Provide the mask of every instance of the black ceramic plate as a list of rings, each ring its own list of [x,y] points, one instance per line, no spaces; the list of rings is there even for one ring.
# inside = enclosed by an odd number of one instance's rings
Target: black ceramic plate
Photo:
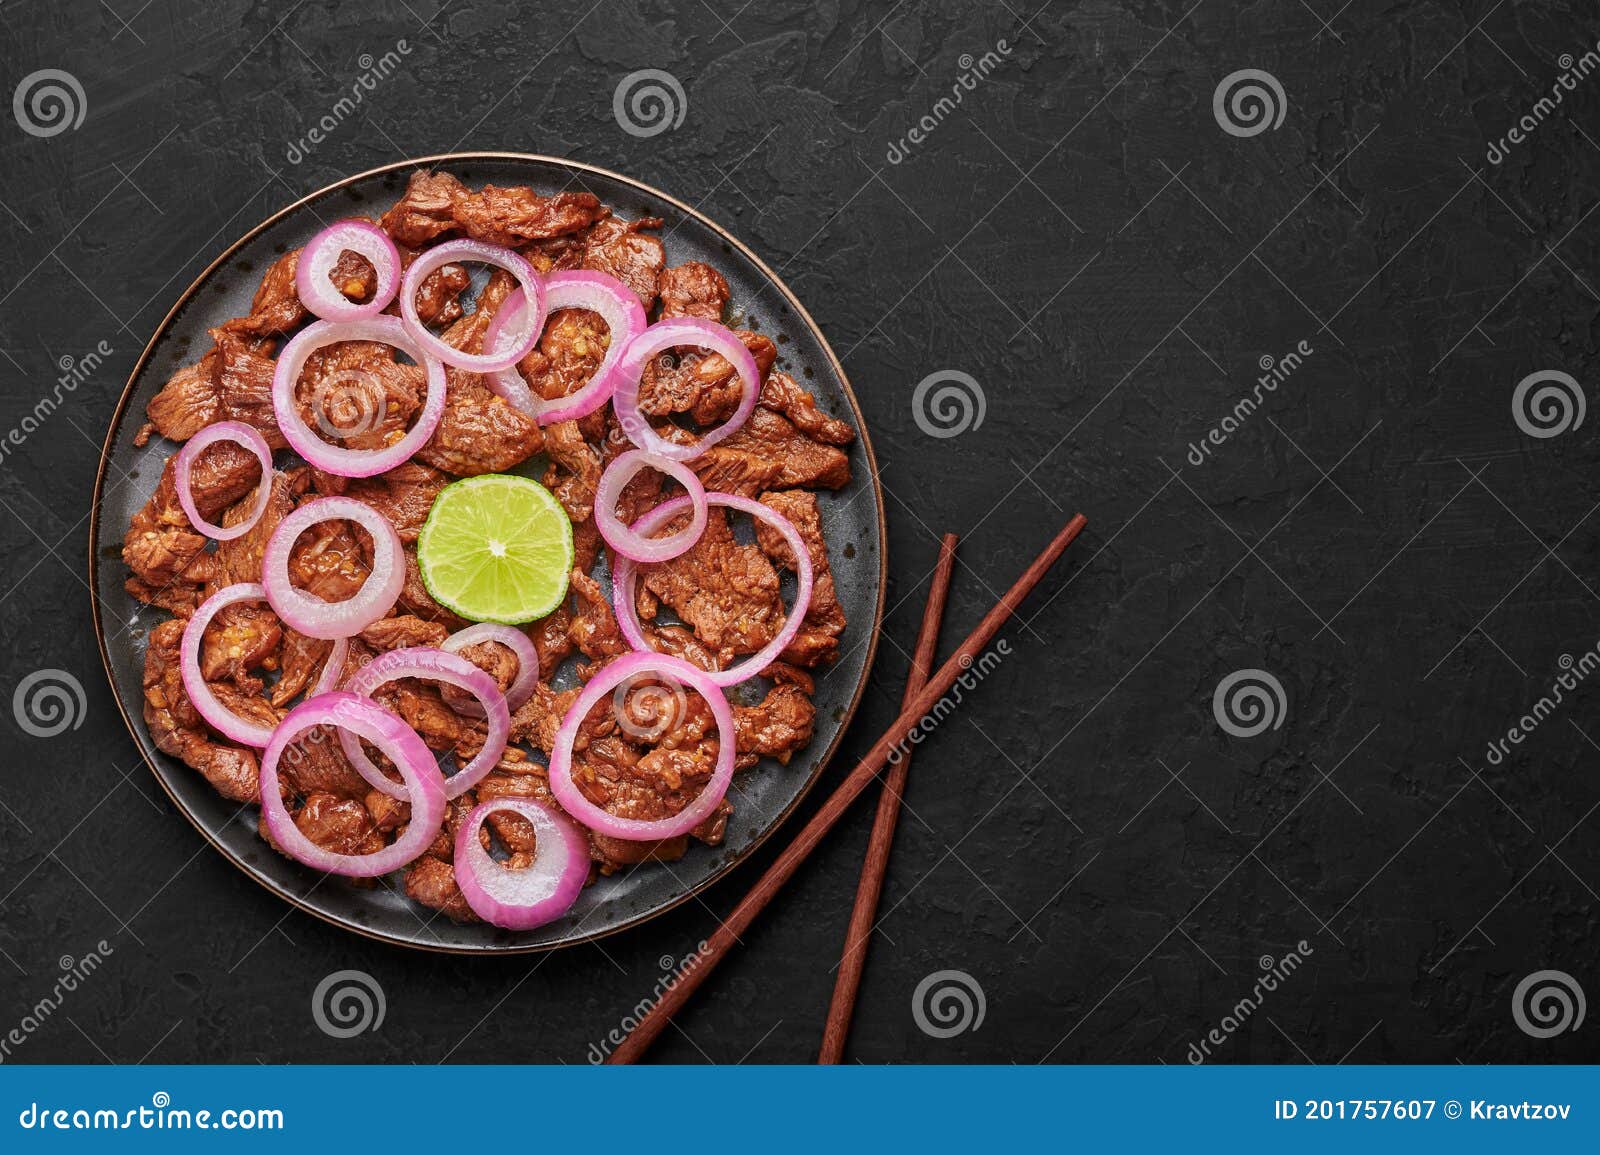
[[[140,357],[111,421],[96,487],[90,534],[91,587],[96,591],[95,617],[103,659],[130,731],[163,788],[200,832],[246,874],[309,913],[364,935],[406,946],[463,953],[535,951],[591,939],[632,926],[677,905],[724,875],[781,824],[821,773],[856,709],[872,663],[885,589],[883,501],[861,412],[836,359],[807,312],[765,264],[729,234],[681,202],[629,178],[569,161],[532,155],[471,153],[401,162],[344,180],[272,215],[225,251],[179,299]],[[669,265],[697,259],[715,266],[730,282],[734,323],[772,334],[780,343],[780,364],[817,395],[820,406],[854,425],[860,437],[851,450],[853,481],[842,491],[818,495],[840,599],[849,620],[841,660],[817,679],[815,738],[786,768],[770,761],[739,775],[725,841],[716,849],[695,843],[680,862],[637,868],[590,885],[567,916],[534,932],[514,933],[480,925],[458,926],[405,898],[396,875],[375,888],[361,889],[335,878],[319,881],[315,873],[271,850],[256,834],[256,807],[239,808],[216,795],[199,774],[156,750],[142,719],[141,679],[146,636],[166,615],[127,596],[118,548],[131,516],[148,499],[174,446],[156,437],[142,450],[133,444],[148,402],[176,368],[193,361],[208,345],[207,328],[245,312],[262,273],[281,253],[304,244],[327,221],[350,215],[376,216],[401,195],[411,170],[429,166],[448,170],[468,184],[530,185],[546,194],[570,187],[588,189],[624,217],[661,216]]]

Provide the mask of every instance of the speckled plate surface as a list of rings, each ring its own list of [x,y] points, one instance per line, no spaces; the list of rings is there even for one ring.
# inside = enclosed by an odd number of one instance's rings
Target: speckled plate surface
[[[764,263],[732,236],[683,203],[627,177],[562,159],[507,153],[467,153],[402,162],[343,180],[276,213],[233,244],[182,294],[145,349],[112,416],[95,489],[89,558],[101,655],[129,729],[162,787],[200,832],[236,866],[292,904],[335,925],[397,945],[462,953],[510,953],[542,950],[599,937],[639,924],[705,889],[756,848],[795,808],[832,756],[860,700],[873,660],[885,589],[883,499],[862,414],[835,356],[802,305]],[[120,559],[119,545],[131,517],[153,491],[173,445],[156,437],[142,450],[132,443],[148,402],[177,368],[192,361],[208,346],[207,328],[245,312],[262,273],[281,253],[305,243],[325,222],[349,215],[377,216],[402,194],[410,170],[428,165],[448,170],[468,184],[527,184],[547,194],[568,187],[587,188],[624,217],[661,216],[668,264],[694,259],[714,265],[729,280],[733,323],[772,334],[780,343],[780,364],[815,394],[821,407],[852,424],[860,437],[850,451],[853,479],[842,491],[818,494],[840,601],[849,619],[841,660],[817,679],[815,737],[787,768],[769,761],[738,776],[725,842],[715,849],[695,842],[680,862],[637,868],[590,885],[563,919],[531,932],[510,932],[481,925],[459,926],[403,897],[396,876],[366,890],[336,878],[325,879],[270,849],[256,834],[257,809],[240,808],[217,795],[199,774],[157,750],[143,722],[141,680],[147,632],[167,615],[132,599],[122,588],[128,572]],[[545,463],[541,455],[520,471],[537,474]]]

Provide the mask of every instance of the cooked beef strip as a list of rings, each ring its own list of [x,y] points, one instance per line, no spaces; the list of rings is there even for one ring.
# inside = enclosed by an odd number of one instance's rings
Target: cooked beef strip
[[[181,581],[158,586],[154,586],[136,576],[131,576],[124,581],[124,589],[139,602],[155,606],[183,618],[187,618],[196,610],[203,599],[203,584],[201,580]]]
[[[137,589],[130,585],[130,593],[157,591],[178,580],[204,549],[206,538],[194,532],[177,499],[174,458],[167,458],[157,490],[131,520],[122,549],[123,560],[143,585]],[[200,515],[213,522],[227,506],[254,490],[260,475],[260,465],[250,451],[226,441],[207,448],[197,459],[191,471],[191,493]]]
[[[424,854],[406,868],[404,879],[405,892],[411,899],[428,908],[439,911],[456,923],[472,923],[481,921],[469,906],[456,881],[452,863]]]
[[[415,647],[438,647],[448,636],[448,631],[439,624],[409,615],[398,615],[378,620],[360,631],[357,636],[370,648],[376,652],[385,652],[396,649]]]
[[[591,743],[584,757],[573,760],[573,780],[586,797],[617,816],[653,820],[675,814],[691,801],[710,774],[715,759],[705,763],[690,757],[661,759],[649,766],[636,748],[615,738],[601,738]],[[592,855],[601,865],[601,873],[609,875],[621,867],[645,861],[674,861],[682,857],[688,847],[686,835],[655,841],[624,840],[590,832]]]
[[[288,567],[292,585],[329,603],[343,601],[355,595],[367,580],[370,572],[365,550],[349,525],[341,520],[319,522],[301,533],[291,549]]]
[[[147,414],[158,432],[172,441],[185,441],[207,425],[224,420],[239,420],[259,430],[274,450],[287,445],[277,427],[271,403],[271,387],[276,362],[259,342],[223,329],[211,330],[215,345],[198,363],[179,369],[147,406]]]
[[[143,680],[144,697],[143,714],[150,734],[159,749],[200,772],[224,798],[241,803],[256,801],[259,791],[258,764],[254,752],[213,740],[183,689],[179,663],[179,649],[184,627],[183,620],[173,619],[154,627],[148,639]]]
[[[733,710],[737,735],[738,753],[772,757],[786,766],[794,753],[808,743],[812,737],[815,717],[815,706],[803,690],[792,684],[776,684],[769,689],[764,700],[757,706],[734,705]]]
[[[448,173],[419,170],[411,175],[405,195],[382,216],[380,224],[398,244],[414,249],[422,248],[442,234],[452,231],[457,227],[452,210],[457,199],[466,194],[466,188],[458,179]]]
[[[687,851],[688,842],[687,835],[653,841],[627,840],[590,832],[591,857],[600,864],[600,875],[610,876],[622,868],[646,862],[670,862],[680,860]]]
[[[397,242],[416,249],[445,233],[460,230],[475,239],[509,247],[575,232],[599,219],[605,212],[596,197],[587,192],[565,192],[546,198],[525,187],[499,188],[490,184],[475,194],[449,173],[414,172],[404,197],[383,216],[381,224]]]
[[[574,567],[587,572],[593,569],[598,558],[603,541],[597,526],[592,518],[575,523],[573,527],[574,545]]]
[[[784,661],[775,661],[763,672],[763,676],[774,683],[794,685],[809,697],[815,693],[815,680],[811,673],[804,669]]]
[[[337,731],[331,727],[317,726],[306,730],[285,748],[278,765],[280,779],[290,794],[305,797],[318,793],[356,801],[364,807],[368,793],[375,793],[367,782],[350,764],[343,752]]]
[[[511,740],[515,742],[527,742],[548,753],[553,749],[556,733],[567,710],[576,699],[580,691],[577,687],[560,691],[553,689],[546,681],[538,682],[530,699],[512,715]]]
[[[459,295],[470,286],[471,278],[466,266],[455,263],[447,263],[425,276],[416,293],[416,307],[419,318],[424,324],[442,326],[452,324],[463,315],[464,310]],[[406,268],[420,252],[402,248],[402,264]],[[398,303],[391,305],[387,311],[398,314]]]
[[[278,427],[272,400],[272,388],[276,365],[273,358],[237,336],[218,330],[213,330],[216,346],[216,387],[221,409],[220,419],[240,421],[258,430],[273,450],[285,448],[288,444]]]
[[[417,366],[397,362],[391,347],[375,342],[339,342],[314,351],[308,358],[296,384],[296,405],[302,420],[315,436],[330,444],[358,450],[382,449],[398,440],[422,406],[427,387],[425,371]]]
[[[761,404],[742,428],[695,459],[691,464],[706,489],[756,496],[765,489],[806,487],[838,489],[848,483],[851,474],[848,456],[841,449],[809,438],[785,417]],[[679,430],[669,430],[670,439],[688,444],[693,438]]]
[[[344,492],[349,496],[370,505],[394,525],[404,543],[414,543],[438,493],[450,480],[446,474],[427,465],[412,461],[373,477],[351,480]]]
[[[418,451],[417,460],[462,477],[488,473],[507,472],[540,450],[542,438],[538,423],[490,391],[479,376],[448,368],[449,392],[444,414],[432,438]]]
[[[647,363],[641,378],[640,410],[651,417],[685,412],[701,426],[717,425],[731,415],[743,394],[744,384],[735,372],[732,363],[720,354],[685,351],[677,354],[663,353]],[[776,360],[776,345],[764,335],[750,331],[733,330],[757,363],[758,381],[765,379]]]
[[[270,266],[257,289],[248,316],[227,321],[223,327],[233,333],[260,337],[288,333],[309,316],[297,296],[295,281],[300,250],[296,249],[285,254]]]
[[[447,804],[445,821],[437,836],[426,852],[405,870],[405,888],[408,896],[425,906],[442,912],[454,921],[467,923],[480,921],[462,896],[456,883],[452,865],[455,839],[462,823],[475,803],[474,791],[468,791]]]
[[[838,601],[815,494],[808,490],[782,490],[763,494],[761,502],[785,517],[796,529],[804,543],[813,567],[813,587],[810,602],[799,633],[784,652],[783,658],[810,668],[834,660],[838,657],[839,638],[846,626],[846,618]],[[795,567],[790,549],[780,534],[764,523],[756,522],[757,541],[771,559],[791,569]]]
[[[642,218],[631,222],[612,216],[597,220],[584,234],[582,267],[611,275],[633,289],[647,312],[655,305],[658,281],[663,271],[665,257],[662,241],[646,230],[659,229],[663,223],[660,218]]]
[[[661,318],[692,317],[719,322],[730,297],[730,289],[724,277],[713,268],[700,262],[691,261],[679,266],[662,269],[658,276],[657,287],[661,302]]]
[[[283,629],[276,615],[262,602],[240,602],[223,608],[207,627],[201,643],[200,666],[202,675],[209,683],[226,680],[241,684],[250,679],[252,669],[277,669],[279,648],[283,639]]]
[[[617,657],[627,653],[630,648],[622,636],[609,601],[597,582],[582,570],[574,568],[570,576],[570,587],[576,599],[576,608],[571,617],[568,636],[585,656],[594,659]]]
[[[716,846],[723,842],[728,821],[733,812],[733,806],[724,797],[711,814],[691,830],[691,835],[707,845]]]
[[[392,710],[411,726],[431,749],[441,752],[451,751],[462,761],[470,760],[483,747],[486,725],[483,721],[461,716],[447,706],[434,684],[414,679],[404,678],[385,683],[374,691],[373,697]]]
[[[690,418],[702,427],[719,424],[731,417],[742,399],[745,386],[734,371],[732,365],[718,354],[704,355],[694,373],[703,386],[689,409]],[[762,334],[744,330],[733,330],[756,361],[759,383],[768,380],[777,356],[776,344]]]
[[[396,832],[410,820],[410,804],[370,788],[364,797],[364,803],[368,811],[373,817],[377,829],[386,834]]]
[[[208,595],[232,584],[259,581],[262,573],[262,560],[268,540],[281,522],[295,507],[298,487],[304,483],[305,475],[274,471],[267,504],[256,524],[242,535],[220,542],[212,555],[214,570],[209,582]],[[258,484],[226,510],[219,523],[230,529],[248,520],[257,499]]]
[[[545,399],[552,400],[571,395],[584,386],[604,359],[610,345],[610,331],[599,314],[583,309],[558,309],[547,320],[545,330],[537,344],[517,366],[533,393]]]
[[[376,829],[374,820],[361,802],[350,798],[339,798],[331,793],[311,793],[293,815],[295,824],[302,834],[324,850],[343,855],[365,855],[383,849],[387,841]],[[271,843],[262,821],[262,835]]]
[[[783,414],[804,435],[816,441],[835,446],[847,446],[855,440],[855,432],[849,424],[822,412],[817,405],[815,398],[786,373],[775,371],[766,375],[759,401],[761,406]]]
[[[679,557],[644,569],[641,586],[670,607],[716,655],[722,668],[732,665],[736,655],[753,653],[772,640],[782,624],[784,612],[777,573],[758,546],[740,544],[735,538],[721,507],[710,508],[706,529],[699,541]]]
[[[207,682],[211,692],[223,708],[254,724],[270,729],[283,720],[284,712],[276,709],[261,695],[262,683],[259,679],[244,677],[235,682],[221,681]]]
[[[692,801],[712,775],[715,765],[716,746],[714,742],[687,748],[658,747],[641,756],[635,747],[614,738],[603,738],[593,742],[581,760],[574,759],[573,781],[587,798],[618,817],[655,821],[675,815]]]
[[[563,421],[545,427],[545,445],[552,462],[543,477],[544,485],[551,490],[574,523],[587,521],[592,513],[594,495],[602,469],[599,452],[583,436],[576,421]]]
[[[592,224],[606,213],[593,193],[568,191],[545,197],[526,187],[501,188],[487,184],[481,191],[458,198],[451,207],[457,224],[473,239],[510,247],[578,231]]]
[[[215,378],[218,355],[214,348],[194,364],[180,368],[147,404],[146,411],[151,423],[159,434],[170,440],[182,442],[187,440],[206,426],[222,419]]]
[[[541,450],[545,441],[537,422],[493,393],[478,375],[446,366],[447,394],[444,414],[434,434],[416,456],[419,461],[462,477],[507,471]],[[487,325],[516,283],[508,274],[498,270],[490,278],[473,313],[457,322],[440,338],[453,347],[469,352],[479,352]]]
[[[310,638],[286,627],[280,652],[280,675],[270,694],[270,702],[277,707],[285,706],[317,682],[333,646],[331,641]]]
[[[712,425],[728,417],[736,407],[743,388],[730,363],[719,354],[688,353],[658,356],[646,368],[640,388],[640,404],[643,412],[656,416],[687,412],[700,425]],[[658,279],[662,319],[689,317],[720,321],[729,297],[728,285],[720,273],[698,261],[663,270]],[[758,381],[766,378],[776,359],[776,346],[764,335],[746,330],[733,330],[757,360]]]
[[[533,625],[530,634],[540,661],[540,679],[548,682],[562,661],[571,653],[574,647],[569,633],[570,612],[564,606]]]
[[[433,600],[422,579],[414,545],[407,545],[404,549],[404,558],[406,570],[405,581],[397,603],[397,608],[421,618],[440,624],[450,632],[465,628],[469,623]]]
[[[688,629],[675,625],[657,626],[645,626],[644,632],[655,650],[678,657],[704,670],[713,671],[721,668],[712,652]]]
[[[486,641],[467,646],[458,651],[458,656],[477,666],[493,677],[501,693],[505,693],[519,673],[519,664],[516,654],[507,646],[495,641]],[[477,702],[472,695],[454,686],[440,683],[440,692],[445,703],[458,712],[462,712],[462,705]],[[516,748],[508,746],[507,752],[511,753]]]

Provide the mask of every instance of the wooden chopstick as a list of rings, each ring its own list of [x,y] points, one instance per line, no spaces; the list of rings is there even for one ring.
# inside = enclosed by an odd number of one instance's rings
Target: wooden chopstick
[[[895,833],[912,750],[908,749],[890,767],[879,800],[837,974],[818,1059],[819,1064],[841,1063]],[[932,669],[955,559],[958,537],[947,533],[942,539],[939,559],[932,580],[903,696],[902,709],[910,705],[925,686]]]
[[[1083,514],[1077,514],[1071,519],[914,698],[728,916],[708,938],[705,947],[626,1038],[605,1060],[610,1065],[636,1062],[727,953],[760,912],[884,766],[893,751],[955,682],[979,657],[1025,596],[1033,589],[1087,524]]]

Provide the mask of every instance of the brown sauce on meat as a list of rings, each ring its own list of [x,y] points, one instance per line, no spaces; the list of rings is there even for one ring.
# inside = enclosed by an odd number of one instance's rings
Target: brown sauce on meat
[[[437,493],[454,478],[511,470],[542,453],[549,462],[542,477],[573,520],[579,558],[566,605],[527,628],[542,666],[532,698],[514,714],[511,744],[495,770],[450,806],[444,830],[404,874],[410,898],[461,922],[475,919],[456,885],[451,864],[456,829],[476,801],[515,794],[553,806],[543,762],[576,691],[562,672],[575,663],[586,678],[628,650],[602,587],[589,570],[611,560],[592,522],[595,488],[604,465],[625,446],[608,408],[581,421],[543,427],[493,394],[475,374],[448,369],[445,418],[415,459],[378,477],[348,480],[295,464],[264,480],[250,453],[223,442],[197,460],[192,489],[201,515],[224,525],[245,519],[261,483],[271,485],[268,512],[249,534],[215,546],[190,525],[177,500],[170,456],[155,492],[132,519],[121,548],[130,594],[173,615],[148,634],[143,712],[156,745],[198,771],[227,799],[245,803],[258,797],[258,756],[210,731],[185,695],[177,664],[183,624],[205,598],[229,583],[260,580],[261,553],[274,527],[301,502],[338,492],[369,504],[396,527],[407,552],[407,582],[391,614],[351,639],[346,676],[385,649],[438,643],[465,624],[430,599],[414,564],[416,537]],[[776,366],[776,344],[747,316],[739,333],[763,374],[760,402],[747,425],[691,463],[706,486],[759,499],[795,524],[814,568],[814,594],[799,633],[764,677],[732,694],[739,772],[768,757],[785,766],[811,741],[815,720],[812,674],[837,660],[847,623],[839,603],[815,492],[848,483],[853,429],[820,409],[811,393]],[[542,271],[591,268],[616,278],[634,290],[652,318],[699,317],[734,324],[727,280],[704,262],[667,267],[657,218],[623,220],[586,191],[546,196],[526,187],[469,189],[449,173],[418,172],[380,220],[408,263],[430,245],[462,236],[517,249]],[[796,564],[781,536],[713,507],[705,536],[683,557],[645,570],[637,593],[640,622],[658,648],[708,669],[725,668],[765,646],[785,621],[784,577]],[[280,245],[245,314],[215,328],[204,354],[176,372],[150,404],[141,437],[181,442],[218,420],[243,420],[283,450],[271,403],[274,350],[309,319],[293,283],[299,252]],[[589,798],[619,816],[656,819],[681,811],[710,777],[719,742],[705,704],[692,694],[675,713],[645,719],[616,716],[609,697],[584,720],[574,751],[574,779]],[[202,642],[202,671],[220,700],[269,725],[317,682],[330,647],[285,628],[265,604],[241,603],[218,615]],[[328,735],[301,738],[286,757],[279,783],[298,828],[316,843],[338,853],[369,853],[394,839],[409,808],[366,785]],[[421,405],[424,374],[385,346],[353,341],[318,351],[302,374],[296,395],[305,417],[341,382],[338,413],[380,412],[381,421],[334,425],[345,446],[369,449],[399,437]],[[641,405],[665,436],[690,438],[690,427],[721,422],[738,402],[739,382],[721,355],[683,351],[651,365],[641,386]],[[595,314],[567,309],[550,318],[539,344],[517,368],[535,394],[554,399],[581,388],[604,355],[609,335]],[[464,697],[426,682],[402,679],[376,693],[439,754],[470,761],[484,741],[484,722],[456,710]],[[457,348],[475,350],[513,283],[501,272],[470,302],[467,270],[448,264],[423,280],[418,313]],[[304,533],[290,556],[294,583],[329,600],[352,596],[372,559],[367,535],[335,521]],[[734,804],[727,800],[689,836],[642,844],[590,834],[591,856],[600,875],[677,859],[696,841],[720,845]],[[516,864],[534,851],[531,827],[508,812],[492,817],[481,836]],[[647,473],[624,491],[620,513],[636,517],[680,490]],[[513,651],[489,642],[463,651],[505,688],[519,672]],[[372,294],[373,266],[347,252],[330,277],[354,301]]]

